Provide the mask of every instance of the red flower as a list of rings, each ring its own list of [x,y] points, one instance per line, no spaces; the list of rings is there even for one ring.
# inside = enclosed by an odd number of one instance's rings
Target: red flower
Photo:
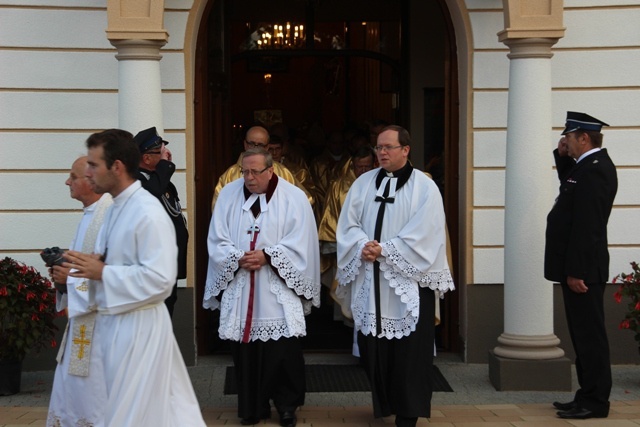
[[[617,303],[621,303],[622,297],[621,291],[618,291],[614,293],[614,298]]]
[[[619,326],[619,329],[629,329],[630,325],[630,321],[627,319],[626,319],[622,321]]]
[[[58,328],[54,321],[58,314],[56,310],[54,296],[50,281],[44,277],[34,268],[8,257],[0,258],[0,304],[2,308],[0,314],[1,321],[0,332],[0,359],[12,359],[21,360],[29,352],[37,352],[51,343],[55,336],[55,332]],[[6,325],[20,325],[14,328],[2,328]]]
[[[619,290],[612,295],[617,303],[621,303],[623,298],[626,299],[627,306],[627,310],[625,314],[624,319],[619,325],[619,329],[626,329],[634,331],[636,341],[640,341],[640,268],[637,262],[631,262],[632,270],[630,273],[621,272],[612,281],[619,284]]]

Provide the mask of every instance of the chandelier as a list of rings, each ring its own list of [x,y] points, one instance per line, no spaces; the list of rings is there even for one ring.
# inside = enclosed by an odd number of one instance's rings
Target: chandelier
[[[283,23],[278,23],[262,25],[252,32],[245,46],[247,50],[264,49],[287,49],[304,47],[305,41],[305,30],[304,25],[288,22]]]

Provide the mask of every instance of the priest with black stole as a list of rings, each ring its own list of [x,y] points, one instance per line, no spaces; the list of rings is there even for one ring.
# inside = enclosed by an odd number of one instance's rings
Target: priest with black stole
[[[430,417],[435,327],[434,323],[435,291],[444,292],[455,289],[447,260],[445,215],[441,195],[435,183],[421,171],[414,169],[408,159],[411,141],[409,133],[400,126],[388,126],[379,134],[375,148],[380,166],[360,176],[349,190],[339,218],[337,230],[337,278],[339,285],[336,294],[352,312],[361,356],[371,384],[374,414],[376,418],[396,415],[395,426],[416,426],[418,417]]]

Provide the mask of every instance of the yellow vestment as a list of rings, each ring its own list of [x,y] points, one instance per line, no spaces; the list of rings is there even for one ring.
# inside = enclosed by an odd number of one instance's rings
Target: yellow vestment
[[[217,182],[212,200],[212,211],[215,206],[215,204],[221,189],[227,184],[240,178],[242,178],[242,174],[241,158],[239,158],[236,164],[229,167],[219,178]],[[312,207],[314,203],[314,198],[306,188],[296,178],[288,168],[278,162],[274,161],[273,163],[274,173],[279,177],[295,185],[303,191],[304,191]]]

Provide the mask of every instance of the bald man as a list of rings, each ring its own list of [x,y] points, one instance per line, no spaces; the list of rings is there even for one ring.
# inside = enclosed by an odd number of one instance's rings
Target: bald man
[[[253,126],[246,131],[244,142],[244,151],[257,148],[268,150],[269,146],[270,138],[269,132],[262,126]],[[212,202],[212,211],[215,206],[216,201],[221,190],[225,185],[242,177],[242,173],[241,156],[238,161],[227,169],[219,178],[214,191]],[[314,200],[312,196],[309,192],[284,165],[278,162],[273,163],[274,172],[277,176],[293,184],[305,192],[309,201],[313,207]]]
[[[95,313],[92,308],[94,295],[89,288],[90,284],[86,280],[69,277],[69,268],[57,265],[50,267],[49,271],[56,285],[56,303],[58,311],[67,310],[69,320],[57,359],[58,363],[56,368],[49,410],[49,418],[56,425],[75,425],[80,420],[85,420],[88,425],[98,425],[103,420],[107,397],[105,382],[98,363],[83,364],[84,354],[91,355],[91,345],[78,344],[75,334],[82,334],[83,342],[91,342]],[[95,192],[85,175],[88,157],[82,156],[75,160],[65,183],[69,188],[70,196],[83,204],[83,216],[69,249],[87,253],[92,252],[107,209],[112,203],[112,197],[108,194],[102,195]]]

